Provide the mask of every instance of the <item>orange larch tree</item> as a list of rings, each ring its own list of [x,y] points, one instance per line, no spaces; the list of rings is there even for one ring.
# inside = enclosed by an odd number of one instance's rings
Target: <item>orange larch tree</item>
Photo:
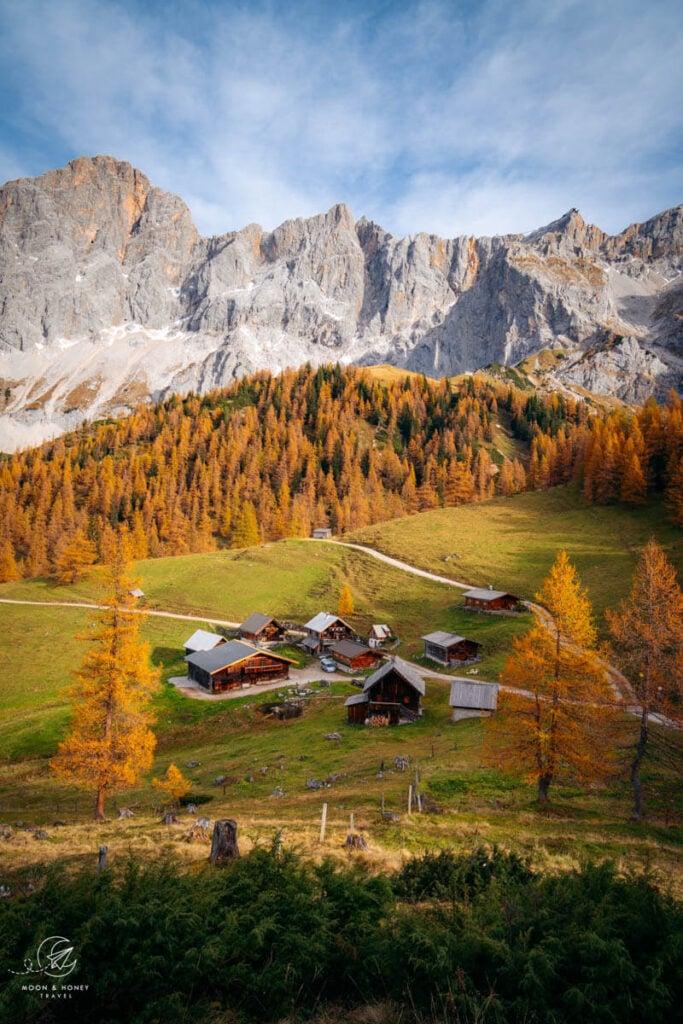
[[[665,719],[681,721],[683,697],[683,596],[673,567],[656,541],[652,538],[644,548],[635,570],[630,593],[617,610],[607,613],[613,656],[632,685],[638,708],[638,727],[630,769],[630,778],[634,797],[633,820],[641,820],[643,815],[643,795],[640,771],[650,741],[650,723],[653,713],[663,714]]]
[[[537,598],[544,606],[540,622],[525,635],[513,641],[513,652],[506,664],[500,680],[510,689],[502,692],[497,713],[487,724],[486,748],[489,761],[536,784],[539,803],[547,803],[550,786],[559,774],[570,772],[576,778],[587,780],[605,777],[614,757],[612,725],[616,723],[616,702],[595,649],[596,635],[589,601],[565,552],[561,550]]]
[[[149,703],[159,683],[159,671],[149,664],[149,645],[139,640],[140,615],[133,610],[135,599],[130,593],[137,581],[129,575],[126,560],[126,538],[120,535],[110,564],[105,568],[104,583],[106,590],[103,606],[88,637],[89,646],[71,691],[75,709],[68,734],[50,765],[60,776],[95,792],[94,819],[103,820],[107,795],[134,786],[143,774],[151,767],[156,740],[150,726],[153,721]]]

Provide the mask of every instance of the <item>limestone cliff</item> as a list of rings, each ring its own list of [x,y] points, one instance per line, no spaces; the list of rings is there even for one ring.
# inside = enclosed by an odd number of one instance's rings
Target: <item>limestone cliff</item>
[[[6,184],[0,193],[0,449],[34,442],[94,417],[125,411],[137,402],[172,390],[209,389],[251,370],[334,360],[358,363],[387,362],[431,375],[456,374],[493,363],[513,363],[546,347],[566,352],[557,377],[632,401],[680,384],[683,377],[683,207],[677,207],[613,237],[586,223],[576,210],[527,236],[443,239],[425,233],[399,240],[365,218],[357,222],[343,204],[313,218],[288,221],[270,233],[255,225],[211,239],[200,237],[182,200],[153,187],[140,171],[110,157],[80,158],[59,171]]]

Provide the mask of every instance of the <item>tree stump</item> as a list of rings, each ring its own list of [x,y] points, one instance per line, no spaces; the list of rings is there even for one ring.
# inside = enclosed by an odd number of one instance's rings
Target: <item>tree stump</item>
[[[209,859],[211,863],[215,863],[240,857],[237,840],[237,823],[232,819],[222,819],[215,822],[214,827],[211,850]]]

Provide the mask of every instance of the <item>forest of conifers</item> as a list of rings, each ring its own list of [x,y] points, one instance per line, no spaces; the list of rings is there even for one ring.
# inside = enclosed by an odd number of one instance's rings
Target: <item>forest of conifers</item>
[[[240,547],[290,536],[309,536],[315,526],[329,525],[336,534],[417,511],[542,488],[578,479],[586,502],[642,504],[649,492],[665,491],[672,519],[683,524],[683,406],[675,394],[662,406],[650,399],[641,409],[608,411],[560,393],[543,396],[478,374],[453,382],[411,375],[387,384],[367,370],[329,365],[316,370],[308,366],[273,376],[265,371],[203,396],[172,397],[155,405],[142,406],[125,419],[93,423],[43,446],[5,457],[0,461],[0,582],[51,573],[67,582],[82,566],[104,557],[113,531],[126,523],[136,558],[205,551],[224,545]]]

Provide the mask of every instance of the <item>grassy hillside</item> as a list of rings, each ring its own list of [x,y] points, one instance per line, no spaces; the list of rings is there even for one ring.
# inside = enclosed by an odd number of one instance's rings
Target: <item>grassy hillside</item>
[[[260,708],[273,694],[215,703],[189,700],[166,683],[157,701],[159,743],[154,775],[175,761],[191,778],[200,809],[210,817],[231,816],[239,821],[245,850],[270,838],[277,829],[310,853],[341,853],[351,812],[368,837],[370,863],[397,864],[407,851],[453,846],[467,850],[480,841],[499,842],[531,853],[541,863],[573,865],[585,854],[609,855],[625,865],[655,864],[677,882],[681,835],[677,820],[675,779],[668,779],[660,802],[649,802],[650,820],[644,827],[628,825],[628,789],[622,777],[605,787],[556,786],[549,811],[538,812],[530,789],[484,767],[481,722],[450,723],[447,680],[428,682],[424,721],[398,729],[359,729],[346,726],[343,701],[354,690],[348,682],[317,690],[307,700],[304,717],[284,723],[264,716]],[[91,798],[53,778],[47,763],[69,718],[64,688],[81,659],[89,613],[83,609],[3,605],[5,639],[0,656],[0,746],[6,758],[0,769],[0,821],[45,826],[50,838],[38,843],[31,832],[14,829],[3,850],[8,863],[25,865],[50,857],[90,858],[104,841],[115,859],[128,849],[177,848],[185,861],[206,858],[206,843],[186,840],[188,818],[169,828],[158,825],[157,795],[149,779],[116,802],[135,805],[136,818],[96,826],[90,822]],[[357,552],[322,543],[287,541],[255,549],[145,561],[138,568],[149,607],[237,622],[256,609],[301,622],[321,608],[335,609],[341,587],[349,583],[357,608],[352,620],[360,631],[373,621],[390,621],[403,640],[398,652],[412,657],[420,650],[419,635],[433,628],[451,629],[482,640],[487,654],[479,672],[490,679],[500,670],[513,633],[527,627],[528,620],[478,616],[460,611],[458,591],[401,572]],[[374,541],[408,559],[475,583],[494,582],[523,594],[532,593],[552,560],[563,523],[581,531],[581,542],[563,538],[574,558],[582,550],[584,570],[593,566],[592,587],[604,579],[602,593],[611,594],[606,584],[627,565],[624,537],[634,546],[648,536],[657,511],[652,508],[619,524],[615,510],[586,511],[573,505],[571,492],[562,491],[413,517],[388,525]],[[183,672],[181,642],[201,623],[149,617],[142,629],[166,677]],[[0,596],[26,600],[94,600],[97,571],[75,587],[57,587],[44,581],[3,585]],[[407,790],[415,766],[435,809],[426,815],[407,814]],[[322,800],[328,802],[328,835],[322,848],[317,840]],[[543,532],[521,526],[533,520],[532,498],[543,504]],[[668,778],[666,765],[653,765],[646,780],[649,795],[657,778]],[[394,770],[397,754],[412,760],[409,774]],[[380,818],[381,797],[394,818]],[[464,557],[443,563],[444,554],[457,551]],[[321,789],[308,788],[311,779],[330,784]],[[212,785],[218,774],[227,776],[225,787]],[[484,570],[496,561],[501,576]]]
[[[627,591],[639,551],[651,536],[655,535],[676,567],[683,572],[683,542],[680,530],[667,521],[661,502],[652,501],[637,510],[618,506],[583,506],[575,486],[563,486],[540,492],[522,494],[471,505],[434,510],[356,531],[350,538],[425,569],[475,585],[492,585],[530,599],[538,589],[560,548],[565,548],[576,566],[598,614],[617,604]]]

